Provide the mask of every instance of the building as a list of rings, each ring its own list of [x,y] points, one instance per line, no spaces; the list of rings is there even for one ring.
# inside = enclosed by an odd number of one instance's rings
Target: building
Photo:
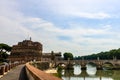
[[[31,41],[31,37],[30,40],[23,40],[22,42],[18,42],[18,44],[17,45],[13,45],[10,56],[9,57],[9,58],[11,62],[18,61],[26,61],[24,62],[36,60],[38,61],[41,60],[42,54],[42,49],[43,51],[42,44],[38,42],[35,42]]]
[[[43,53],[42,56],[41,60],[44,61],[51,61],[52,59],[53,56],[55,61],[56,60],[57,61],[62,59],[61,56],[61,52],[55,52],[55,54],[52,50],[51,53]]]

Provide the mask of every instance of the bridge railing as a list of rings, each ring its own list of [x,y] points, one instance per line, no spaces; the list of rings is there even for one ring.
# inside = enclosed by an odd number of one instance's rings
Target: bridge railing
[[[24,63],[20,62],[18,63],[14,63],[6,64],[8,63],[0,65],[0,76],[2,76],[9,71],[14,67],[18,66],[19,65]]]
[[[63,80],[50,74],[43,72],[45,71],[41,71],[41,70],[36,68],[28,63],[26,63],[26,69],[27,75],[29,79],[30,80]]]

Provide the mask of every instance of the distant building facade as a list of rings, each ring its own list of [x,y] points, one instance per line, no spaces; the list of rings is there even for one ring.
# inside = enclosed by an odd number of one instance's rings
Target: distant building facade
[[[36,60],[39,61],[41,60],[43,47],[41,43],[37,42],[35,42],[31,41],[31,37],[30,40],[23,40],[22,42],[18,42],[18,44],[17,45],[13,45],[10,56],[9,55],[9,59],[11,62],[18,61],[27,61],[25,62],[30,61]]]
[[[41,60],[44,61],[51,61],[53,56],[55,58],[53,59],[57,61],[62,59],[61,56],[62,55],[61,52],[55,52],[55,54],[52,50],[51,53],[43,53],[42,56]]]

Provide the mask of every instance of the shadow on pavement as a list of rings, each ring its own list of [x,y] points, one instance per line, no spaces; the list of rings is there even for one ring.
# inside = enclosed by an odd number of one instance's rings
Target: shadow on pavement
[[[21,70],[19,78],[19,80],[29,80],[27,76],[25,66],[21,69]]]

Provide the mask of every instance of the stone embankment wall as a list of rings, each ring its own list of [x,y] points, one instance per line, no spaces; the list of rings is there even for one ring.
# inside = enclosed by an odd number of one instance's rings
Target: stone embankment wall
[[[53,74],[44,73],[46,72],[39,70],[41,69],[37,69],[37,68],[33,66],[28,63],[26,65],[26,69],[27,75],[29,79],[30,80],[63,80],[59,78],[52,75]]]

